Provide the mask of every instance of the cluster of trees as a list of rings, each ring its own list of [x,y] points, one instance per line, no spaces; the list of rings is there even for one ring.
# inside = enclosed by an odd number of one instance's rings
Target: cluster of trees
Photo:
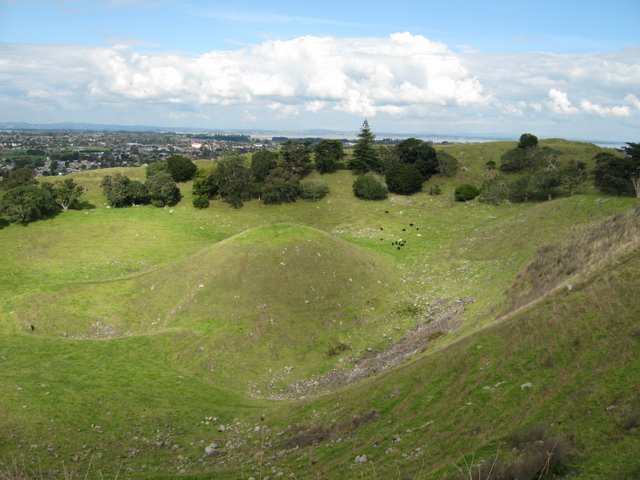
[[[459,166],[457,159],[449,154],[442,152],[437,153],[433,147],[428,143],[416,138],[410,138],[403,140],[392,146],[374,147],[375,136],[371,131],[366,119],[362,126],[354,149],[353,156],[348,163],[348,167],[360,176],[354,183],[353,188],[357,197],[368,199],[377,199],[386,198],[386,194],[382,195],[383,190],[404,195],[409,195],[421,191],[423,183],[436,173],[445,176],[453,176],[457,173]],[[372,171],[375,175],[370,175]]]
[[[335,171],[344,155],[342,143],[335,140],[323,140],[313,147],[310,142],[300,142],[288,141],[283,143],[279,151],[262,151],[252,154],[250,165],[246,164],[244,157],[237,155],[227,155],[216,164],[214,168],[199,171],[193,185],[194,205],[198,208],[205,208],[209,206],[209,200],[219,197],[235,208],[240,208],[247,199],[254,198],[260,199],[267,204],[277,204],[294,202],[299,198],[311,200],[319,200],[328,194],[329,188],[326,182],[318,179],[310,180],[303,179],[312,171],[311,153],[315,153],[315,168],[322,174]]]
[[[109,205],[116,208],[139,205],[150,204],[159,207],[176,205],[182,196],[176,182],[183,182],[193,179],[197,171],[197,166],[188,158],[174,154],[165,162],[156,162],[148,165],[146,171],[146,179],[144,183],[131,179],[125,175],[120,174],[108,175],[103,178],[101,187]]]
[[[634,196],[640,199],[640,143],[628,143],[622,149],[624,156],[617,155],[610,152],[603,152],[596,155],[595,160],[594,178],[595,184],[603,193],[625,196]]]
[[[502,155],[499,169],[501,173],[483,183],[479,191],[478,200],[485,203],[498,204],[505,200],[516,202],[525,202],[531,200],[549,200],[560,194],[573,195],[582,184],[588,179],[587,163],[579,161],[571,160],[565,164],[560,163],[560,153],[552,148],[539,146],[537,137],[529,133],[523,133],[520,138],[517,147],[509,150]],[[495,169],[496,163],[490,160],[486,165],[489,170]]]
[[[563,164],[559,159],[559,152],[548,147],[539,147],[537,138],[533,134],[526,133],[521,136],[517,147],[506,152],[501,159],[500,171],[508,174],[519,173],[514,179],[507,175],[499,175],[482,184],[479,200],[484,202],[497,204],[506,199],[516,202],[524,202],[530,200],[551,199],[559,194],[572,195],[590,178],[586,162],[571,160]],[[621,150],[622,156],[617,152],[610,151],[600,152],[594,157],[595,165],[593,172],[594,183],[603,193],[615,195],[640,197],[640,143],[628,143]],[[490,169],[495,168],[495,161],[491,166],[488,161],[486,166]]]
[[[35,171],[31,168],[19,168],[11,171],[0,183],[0,187],[3,191],[2,200],[0,204],[0,214],[6,221],[26,224],[36,220],[50,217],[61,211],[80,207],[80,199],[84,193],[84,188],[77,184],[70,178],[52,183],[39,183],[35,181]]]

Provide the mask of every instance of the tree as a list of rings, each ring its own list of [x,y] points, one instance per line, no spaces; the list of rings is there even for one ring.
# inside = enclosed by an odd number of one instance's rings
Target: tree
[[[10,189],[4,193],[0,207],[0,211],[9,221],[22,223],[25,224],[51,215],[57,211],[57,206],[51,193],[50,185],[41,186],[34,184],[23,184]]]
[[[149,203],[150,199],[150,195],[148,190],[146,186],[142,182],[135,180],[131,180],[128,185],[127,189],[128,199],[132,206],[139,205],[144,205]]]
[[[552,200],[553,196],[557,193],[557,189],[562,185],[562,178],[560,174],[557,170],[547,170],[537,173],[534,177],[535,189],[540,193],[546,196],[548,200]]]
[[[209,199],[213,198],[218,193],[217,186],[214,180],[214,175],[215,169],[211,168],[209,169],[199,169],[197,174],[194,180],[192,190],[194,197],[200,196]]]
[[[414,164],[420,160],[432,160],[437,162],[437,153],[430,145],[422,140],[415,138],[408,138],[398,143],[396,147],[400,160],[405,163]]]
[[[360,176],[355,180],[352,186],[352,189],[356,197],[367,200],[382,200],[388,197],[388,189],[384,182],[376,175],[369,173]]]
[[[167,169],[168,171],[176,182],[183,182],[191,180],[197,172],[197,166],[188,158],[178,155],[172,155],[167,162]]]
[[[314,146],[315,159],[315,163],[317,171],[322,174],[336,172],[337,164],[345,156],[342,142],[336,140],[324,139]]]
[[[610,152],[602,152],[595,155],[594,184],[604,193],[622,196],[638,196],[639,192],[636,186],[638,183],[639,167],[629,155],[624,157]]]
[[[55,182],[52,189],[53,196],[56,203],[65,211],[71,208],[77,208],[80,197],[85,193],[85,188],[75,183],[73,179],[68,178],[61,182]]]
[[[282,167],[275,167],[265,179],[262,189],[262,199],[265,204],[277,204],[294,202],[300,194],[301,190],[299,178],[288,170]]]
[[[379,171],[379,164],[377,152],[374,146],[375,135],[371,131],[367,120],[365,119],[358,135],[358,140],[354,148],[353,157],[349,162],[349,168],[357,173],[365,173],[369,171]]]
[[[386,182],[390,192],[405,195],[409,195],[421,191],[423,182],[423,176],[421,172],[415,164],[400,163],[390,170],[386,177]]]
[[[251,174],[255,183],[262,183],[269,174],[277,165],[279,158],[278,152],[264,150],[255,153],[252,155],[251,164]]]
[[[118,208],[131,205],[128,188],[129,186],[130,180],[127,176],[117,173],[112,176],[108,175],[104,177],[101,183],[102,189],[107,201],[110,206]]]
[[[459,164],[457,159],[453,156],[443,151],[438,151],[436,155],[438,163],[438,172],[442,175],[446,177],[452,177],[456,175],[459,168]]]
[[[539,147],[535,146],[526,148],[517,148],[509,150],[502,155],[501,160],[500,170],[504,172],[517,172],[526,171],[533,172],[544,167],[552,169],[557,167],[559,152],[549,147]]]
[[[148,191],[148,195],[152,205],[159,207],[163,207],[166,205],[172,206],[178,203],[181,197],[180,191],[172,175],[167,172],[160,172],[146,179],[145,186]]]
[[[146,178],[148,178],[160,172],[167,172],[168,170],[168,163],[166,162],[155,162],[148,164],[146,168]]]
[[[535,195],[536,191],[533,175],[527,174],[518,178],[509,184],[509,191],[510,189],[509,199],[514,202],[526,202]]]
[[[328,184],[324,180],[316,179],[308,179],[300,182],[301,190],[301,197],[306,200],[316,201],[323,198],[329,193],[330,189]]]
[[[310,142],[300,142],[286,141],[281,145],[282,165],[283,167],[294,175],[296,175],[301,178],[308,174],[310,170],[311,156],[311,151],[312,151]]]
[[[218,167],[214,173],[213,177],[219,193],[222,198],[234,208],[241,208],[244,201],[251,197],[251,172],[244,164],[244,158],[238,155],[229,155],[220,160]]]
[[[17,168],[9,172],[8,177],[4,179],[0,185],[4,189],[10,189],[19,186],[31,184],[35,184],[35,170],[30,167],[24,167],[22,168]]]
[[[580,161],[570,160],[567,166],[560,170],[562,181],[567,193],[571,196],[575,194],[578,187],[584,183],[588,177],[587,170],[587,163]]]
[[[397,165],[400,161],[399,155],[397,150],[395,146],[383,145],[378,147],[378,151],[379,169],[380,173],[386,176],[390,170]]]
[[[640,199],[640,143],[633,143],[627,142],[627,146],[623,148],[630,165],[630,179],[634,189],[636,197]]]
[[[478,197],[478,202],[497,205],[506,200],[509,196],[509,185],[505,177],[501,175],[498,175],[482,183],[480,190],[480,193]]]
[[[520,137],[518,145],[518,148],[523,149],[535,147],[538,145],[538,138],[534,135],[529,133],[525,133],[520,136]]]
[[[478,196],[480,192],[478,188],[473,185],[468,184],[464,184],[457,187],[454,192],[454,197],[456,202],[464,202],[472,200]]]

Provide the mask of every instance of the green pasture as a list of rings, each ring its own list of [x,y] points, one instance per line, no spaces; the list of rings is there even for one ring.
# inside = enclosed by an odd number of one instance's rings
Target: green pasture
[[[515,143],[497,143],[438,146],[459,159],[466,168],[453,178],[433,178],[424,185],[441,184],[443,195],[392,196],[379,203],[357,200],[350,191],[354,177],[348,170],[322,176],[332,191],[321,201],[268,206],[254,199],[237,210],[216,199],[205,211],[192,208],[191,183],[180,184],[183,200],[174,207],[108,208],[99,186],[104,175],[119,172],[143,181],[145,168],[96,170],[72,176],[88,189],[82,210],[64,212],[49,220],[0,228],[0,478],[441,478],[469,460],[514,459],[505,439],[517,429],[544,422],[551,433],[573,439],[572,478],[631,478],[640,471],[635,454],[640,446],[634,415],[640,415],[638,333],[640,258],[633,248],[618,256],[607,252],[607,266],[572,277],[573,289],[549,292],[533,305],[496,322],[510,302],[509,291],[519,273],[550,244],[567,244],[610,216],[634,210],[637,199],[606,197],[586,187],[584,193],[540,203],[491,205],[453,202],[453,191],[459,183],[479,183],[493,174],[484,167]],[[385,351],[428,318],[434,307],[465,298],[469,301],[458,328],[433,340],[410,362],[349,385],[335,385],[329,393],[279,400],[272,399],[296,381],[313,381],[332,371],[355,369],[363,359]],[[550,139],[541,143],[562,151],[562,159],[591,160],[598,146]]]

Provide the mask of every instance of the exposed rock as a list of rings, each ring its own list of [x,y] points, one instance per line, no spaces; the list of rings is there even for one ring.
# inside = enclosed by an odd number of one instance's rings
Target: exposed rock
[[[205,447],[205,453],[208,457],[217,453],[218,445],[215,443],[213,443]]]
[[[356,464],[363,464],[367,463],[368,459],[366,455],[362,454],[364,455],[359,455],[355,457],[354,462]]]
[[[461,317],[467,306],[475,301],[473,297],[466,297],[453,300],[446,299],[429,306],[427,313],[413,330],[409,331],[407,335],[384,351],[376,352],[370,347],[366,349],[367,355],[357,360],[354,367],[334,369],[321,377],[297,381],[286,388],[277,392],[273,392],[274,385],[266,385],[267,389],[271,391],[270,398],[281,399],[300,398],[307,395],[330,391],[335,388],[353,383],[403,363],[422,351],[430,339],[450,332],[458,327],[462,322]],[[258,392],[257,384],[252,387],[254,396]]]

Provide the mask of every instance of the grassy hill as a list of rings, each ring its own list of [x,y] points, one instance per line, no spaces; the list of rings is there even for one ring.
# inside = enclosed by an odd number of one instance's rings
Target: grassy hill
[[[98,187],[103,172],[87,172],[74,177],[89,188],[88,200],[95,208],[66,212],[50,220],[0,229],[0,411],[0,478],[367,478],[453,478],[470,469],[523,470],[535,464],[541,445],[554,453],[558,466],[574,478],[637,478],[640,416],[638,332],[640,265],[637,200],[584,193],[547,202],[495,206],[452,202],[452,191],[459,182],[479,182],[488,174],[483,164],[513,146],[510,142],[443,146],[468,168],[453,179],[431,179],[442,184],[444,195],[393,196],[382,202],[359,202],[351,193],[352,174],[343,171],[323,177],[332,189],[325,200],[270,207],[253,200],[237,211],[217,201],[206,211],[191,208],[189,183],[181,186],[185,199],[174,208],[107,209]],[[545,142],[574,159],[589,161],[598,147],[553,139]],[[129,169],[129,176],[145,177],[142,169]],[[394,243],[401,238],[407,242],[400,250]]]

